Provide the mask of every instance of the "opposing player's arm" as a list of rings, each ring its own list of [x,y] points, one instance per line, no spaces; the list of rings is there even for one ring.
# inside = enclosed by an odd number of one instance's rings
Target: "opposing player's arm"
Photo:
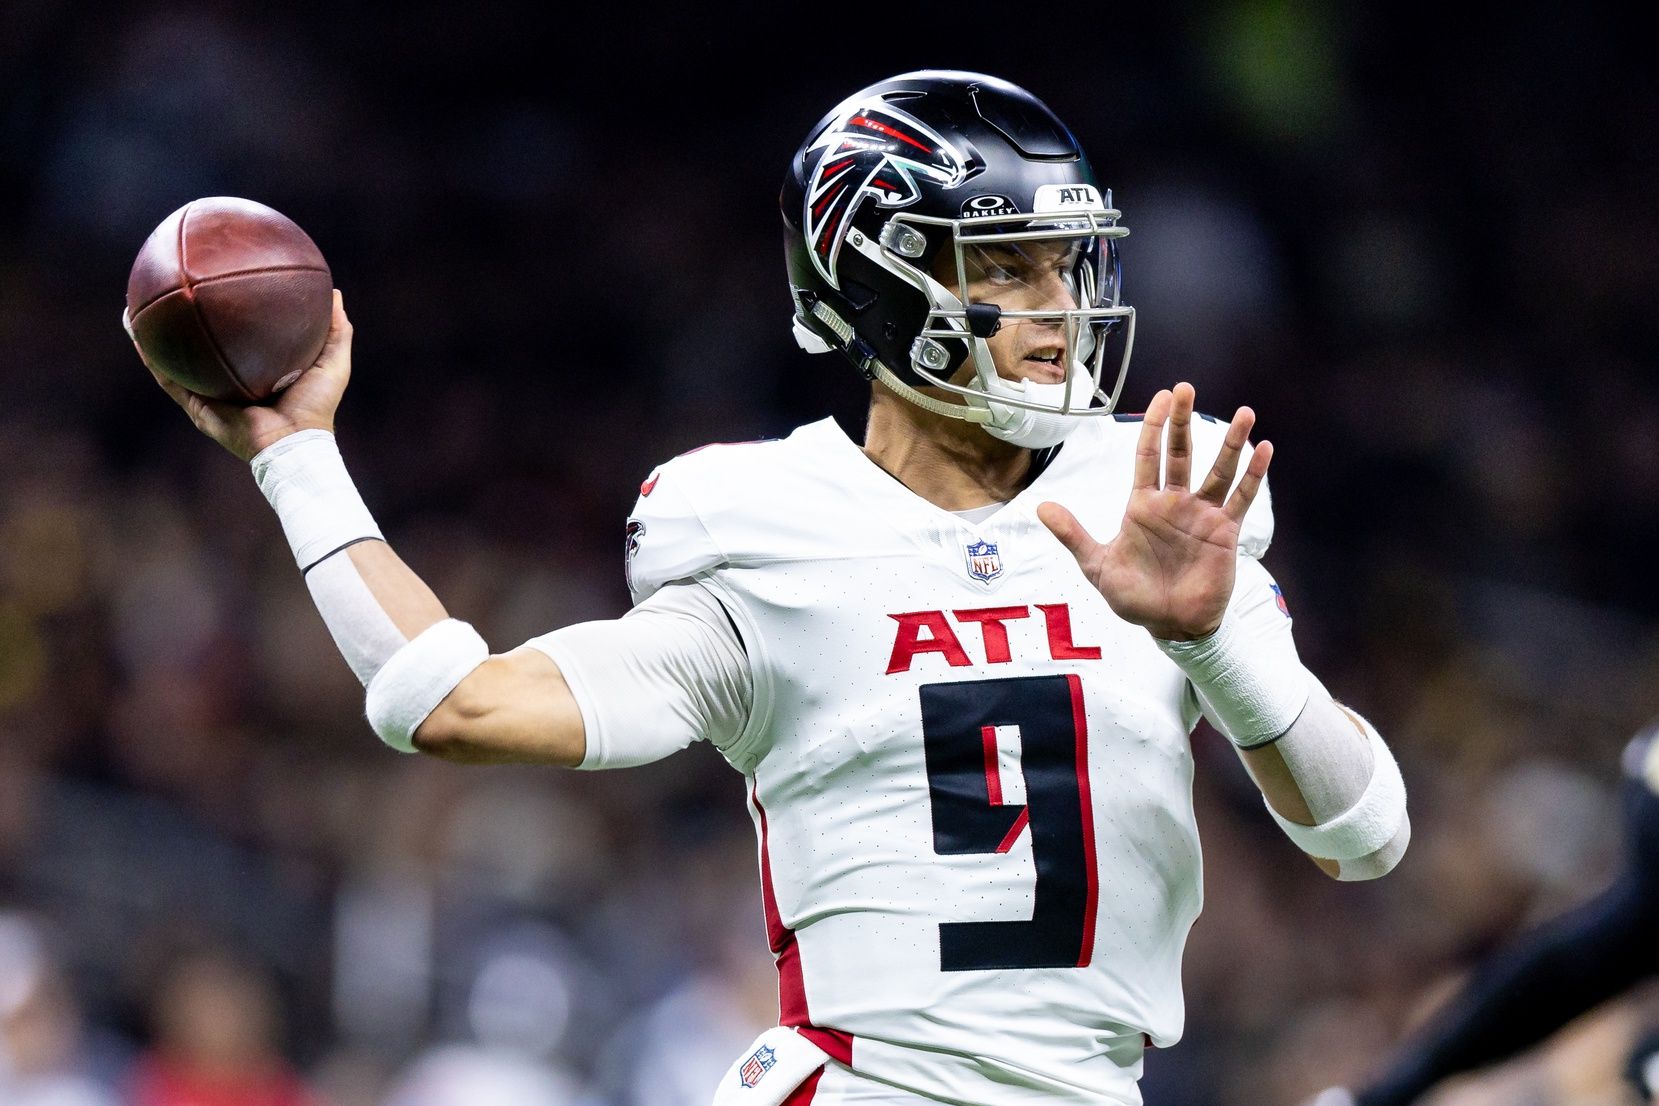
[[[1587,902],[1533,930],[1476,965],[1461,988],[1396,1050],[1379,1075],[1356,1093],[1332,1088],[1310,1106],[1411,1106],[1447,1079],[1503,1061],[1546,1039],[1583,1014],[1659,972],[1659,836],[1659,743],[1652,724],[1632,742],[1626,753],[1624,866],[1610,886]],[[1651,1094],[1654,1078],[1637,1069],[1629,1076]]]

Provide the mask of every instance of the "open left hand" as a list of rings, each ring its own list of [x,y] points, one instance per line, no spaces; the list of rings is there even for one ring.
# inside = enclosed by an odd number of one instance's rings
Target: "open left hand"
[[[1067,508],[1049,501],[1039,505],[1038,516],[1074,556],[1083,572],[1119,616],[1166,640],[1191,640],[1208,636],[1218,628],[1234,587],[1238,540],[1243,519],[1260,488],[1272,458],[1272,444],[1263,441],[1255,449],[1237,488],[1228,494],[1255,417],[1250,408],[1242,406],[1233,417],[1214,465],[1196,492],[1188,489],[1192,454],[1191,422],[1196,391],[1182,382],[1172,391],[1159,391],[1145,414],[1137,447],[1132,490],[1119,534],[1107,544],[1095,541]],[[1169,428],[1167,446],[1163,442],[1166,422]]]

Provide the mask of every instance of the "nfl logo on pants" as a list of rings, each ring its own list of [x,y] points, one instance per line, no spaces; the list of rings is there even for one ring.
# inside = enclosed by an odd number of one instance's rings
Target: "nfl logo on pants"
[[[1002,574],[1003,568],[997,544],[981,540],[965,546],[967,568],[970,576],[983,582],[989,582]]]
[[[742,1085],[749,1088],[755,1087],[765,1073],[772,1068],[776,1061],[775,1051],[770,1046],[762,1046],[744,1062],[739,1072]]]

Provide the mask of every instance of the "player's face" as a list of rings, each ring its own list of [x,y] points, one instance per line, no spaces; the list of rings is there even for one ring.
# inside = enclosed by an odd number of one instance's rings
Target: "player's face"
[[[1008,311],[1063,311],[1078,308],[1075,277],[1080,246],[1075,240],[1048,242],[1020,242],[1003,245],[975,245],[964,249],[966,288],[960,288],[953,255],[944,251],[934,267],[934,275],[966,303],[992,303]],[[997,333],[986,341],[999,376],[1011,380],[1029,379],[1046,384],[1062,383],[1067,376],[1065,330],[1058,320],[1004,319]]]

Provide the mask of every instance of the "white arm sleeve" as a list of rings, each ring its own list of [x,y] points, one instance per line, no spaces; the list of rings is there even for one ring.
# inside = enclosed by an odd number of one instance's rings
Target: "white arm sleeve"
[[[1269,812],[1300,849],[1314,856],[1339,861],[1340,879],[1370,879],[1386,873],[1399,861],[1410,838],[1403,780],[1386,745],[1370,724],[1338,705],[1318,679],[1301,666],[1291,634],[1291,619],[1270,573],[1253,558],[1240,557],[1234,594],[1227,615],[1234,638],[1229,648],[1250,659],[1251,666],[1281,673],[1273,682],[1282,682],[1298,671],[1306,689],[1303,707],[1275,738],[1250,743],[1257,748],[1274,741],[1315,822],[1311,827],[1291,822],[1268,805]],[[1205,716],[1228,737],[1235,713],[1194,688]]]
[[[587,747],[580,769],[628,767],[658,760],[698,740],[708,740],[724,751],[743,733],[753,706],[753,679],[745,647],[729,615],[713,592],[693,580],[663,586],[620,619],[576,624],[527,641],[557,663],[581,711]]]

